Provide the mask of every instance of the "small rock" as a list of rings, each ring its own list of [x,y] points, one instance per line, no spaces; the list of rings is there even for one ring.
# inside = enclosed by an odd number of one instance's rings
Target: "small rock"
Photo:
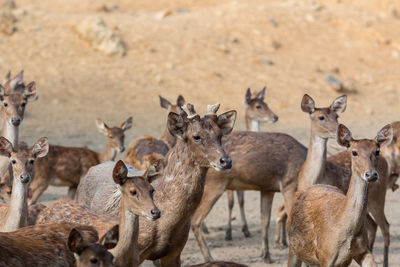
[[[269,21],[271,25],[275,27],[275,28],[279,26],[277,22],[275,21],[277,20],[275,20],[271,18],[270,17]]]
[[[11,35],[15,32],[16,28],[14,24],[16,21],[16,19],[12,13],[8,10],[0,10],[0,32],[5,33],[3,34]]]
[[[393,8],[391,11],[391,13],[392,17],[396,19],[400,19],[400,15],[398,11],[397,10]]]
[[[230,41],[233,43],[238,44],[240,42],[238,38],[234,37],[233,39],[232,37]]]
[[[325,81],[329,86],[329,87],[335,91],[342,91],[344,88],[343,84],[339,79],[332,75],[328,75],[327,77],[326,75]]]
[[[225,53],[229,53],[230,51],[226,46],[225,44],[220,44],[218,47],[219,50]]]
[[[177,8],[174,10],[178,13],[189,13],[189,10],[184,8]]]
[[[42,27],[39,25],[35,27],[35,31],[38,32],[42,30]]]
[[[336,74],[339,74],[340,73],[340,69],[338,67],[334,67],[329,71]]]
[[[15,2],[12,0],[0,0],[0,10],[11,9],[15,9],[16,7]]]
[[[274,64],[274,62],[268,59],[262,59],[261,62],[262,63],[266,65],[273,66]]]
[[[280,42],[273,40],[271,43],[272,48],[276,50],[280,49],[282,45]]]
[[[400,56],[400,55],[399,51],[395,50],[393,50],[392,53],[391,52],[393,58],[398,59]]]
[[[102,18],[98,17],[88,17],[76,26],[76,29],[80,36],[84,38],[91,43],[94,48],[102,52],[107,55],[116,55],[123,56],[126,51],[120,36],[115,33],[109,28],[106,25]]]
[[[156,19],[161,20],[171,15],[172,15],[172,11],[168,9],[169,10],[165,10],[157,13],[155,16]]]

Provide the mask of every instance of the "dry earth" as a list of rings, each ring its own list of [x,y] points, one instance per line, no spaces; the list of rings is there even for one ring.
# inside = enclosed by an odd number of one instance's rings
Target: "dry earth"
[[[25,69],[25,81],[35,80],[39,87],[40,97],[38,101],[29,105],[26,117],[21,128],[21,139],[31,143],[42,136],[47,136],[53,144],[76,146],[84,145],[96,150],[104,149],[105,137],[96,131],[94,121],[99,116],[111,125],[119,124],[132,114],[134,118],[134,126],[127,136],[127,142],[143,134],[161,135],[167,113],[158,106],[158,93],[171,100],[181,93],[203,113],[207,103],[221,102],[222,110],[236,109],[240,112],[236,129],[244,129],[242,101],[246,87],[258,89],[267,84],[267,101],[280,118],[276,125],[263,125],[263,130],[287,132],[306,145],[309,135],[309,120],[299,107],[302,95],[309,92],[319,105],[328,105],[338,94],[349,94],[348,109],[340,118],[357,136],[372,137],[381,126],[398,119],[400,87],[400,2],[387,0],[335,1],[317,1],[205,0],[109,1],[87,0],[15,0],[16,8],[12,11],[17,20],[15,24],[16,30],[11,36],[0,33],[0,75],[5,75],[8,70],[17,71]],[[207,239],[215,259],[237,261],[253,266],[264,266],[259,257],[260,249],[259,198],[257,192],[248,192],[246,196],[246,207],[252,238],[244,239],[235,220],[234,241],[224,241],[224,229],[226,221],[226,196],[222,197],[206,220],[211,232]],[[121,37],[126,48],[126,56],[107,56],[94,49],[76,34],[74,27],[89,16],[100,16],[110,28]],[[400,229],[399,192],[389,192],[386,213],[391,226],[390,266],[400,266]],[[192,234],[182,255],[184,265],[201,262],[202,258]],[[336,76],[345,86],[344,92],[336,92],[327,86],[325,79],[328,74]],[[277,262],[270,266],[285,266],[288,251],[272,249],[272,256]],[[50,188],[41,199],[46,202],[58,198],[66,190]],[[375,251],[378,261],[382,262],[382,239],[379,233]],[[274,208],[282,201],[278,195]],[[270,234],[275,229],[273,220]]]

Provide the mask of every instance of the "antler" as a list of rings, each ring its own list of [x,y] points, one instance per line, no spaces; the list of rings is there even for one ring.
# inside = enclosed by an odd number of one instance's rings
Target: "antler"
[[[212,105],[207,105],[207,114],[205,115],[216,115],[217,112],[220,106],[220,105],[221,104],[217,103]]]
[[[182,108],[187,115],[188,120],[189,119],[192,119],[197,116],[199,116],[196,112],[193,105],[189,103],[182,105]]]

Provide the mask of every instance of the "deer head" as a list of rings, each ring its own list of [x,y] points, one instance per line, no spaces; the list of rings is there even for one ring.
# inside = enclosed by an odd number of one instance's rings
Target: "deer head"
[[[337,137],[337,141],[340,145],[348,148],[351,154],[352,158],[352,171],[356,173],[358,177],[359,177],[368,182],[374,182],[380,178],[376,170],[380,151],[380,148],[385,146],[389,144],[392,140],[393,136],[393,129],[391,125],[387,125],[380,130],[377,135],[376,138],[371,140],[367,139],[355,140],[352,138],[352,134],[348,128],[341,124],[338,127]]]
[[[173,112],[179,114],[183,111],[182,110],[181,107],[185,104],[185,100],[182,95],[179,95],[176,101],[176,105],[171,104],[169,101],[161,96],[159,96],[160,102],[160,106],[163,108],[168,110],[168,112]]]
[[[257,93],[252,98],[252,94],[249,87],[248,89],[247,89],[244,102],[244,105],[246,109],[246,116],[251,120],[263,122],[267,122],[274,123],[278,121],[278,117],[268,106],[266,102],[264,102],[266,87],[264,87],[261,91]]]
[[[132,117],[129,117],[126,121],[122,123],[120,127],[108,127],[101,119],[97,119],[96,122],[97,127],[99,131],[100,132],[107,136],[108,140],[112,147],[121,153],[124,152],[125,148],[124,145],[124,141],[125,137],[124,132],[132,127]]]
[[[202,167],[211,167],[219,171],[225,169],[231,168],[232,164],[232,159],[228,157],[228,156],[221,146],[221,140],[222,136],[228,134],[232,131],[236,117],[236,111],[229,111],[217,116],[211,116],[208,113],[203,119],[198,115],[194,109],[193,105],[188,103],[182,107],[186,114],[178,114],[170,112],[168,116],[168,128],[171,134],[186,143],[190,148],[197,163]]]
[[[130,212],[134,214],[143,216],[149,220],[155,220],[161,217],[161,211],[156,207],[154,203],[153,198],[154,189],[149,182],[150,177],[154,176],[152,168],[155,167],[150,167],[143,176],[138,176],[128,177],[128,170],[126,166],[123,161],[119,160],[116,164],[113,170],[113,176],[114,182],[120,186],[121,193],[121,197],[122,205],[127,208]]]
[[[347,104],[347,96],[345,95],[339,97],[334,100],[330,107],[326,108],[316,108],[314,100],[308,95],[306,93],[303,97],[301,104],[302,111],[309,114],[311,121],[311,125],[312,131],[316,131],[319,136],[323,138],[335,138],[336,136],[338,125],[338,114],[339,114],[345,111]]]
[[[12,191],[12,186],[8,183],[2,183],[4,182],[0,183],[0,204],[9,204],[10,202]]]

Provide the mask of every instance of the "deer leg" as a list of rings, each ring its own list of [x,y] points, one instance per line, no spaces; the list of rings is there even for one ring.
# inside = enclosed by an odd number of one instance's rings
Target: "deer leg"
[[[268,236],[268,230],[270,222],[270,220],[272,205],[274,194],[274,192],[263,192],[262,190],[261,195],[261,202],[260,206],[261,210],[260,215],[261,213],[261,217],[262,239],[262,259],[263,257],[265,263],[270,263],[274,262],[271,259],[269,251]]]
[[[389,230],[390,226],[385,216],[383,209],[371,208],[371,213],[375,220],[377,225],[378,225],[381,230],[383,236],[384,242],[384,261],[383,265],[384,267],[388,267],[388,257],[390,241],[390,232]]]
[[[30,186],[32,194],[32,198],[29,200],[28,204],[31,205],[35,204],[41,195],[48,187],[50,183],[50,181],[46,179],[40,179],[40,177],[35,177],[32,182]]]
[[[67,196],[72,199],[76,198],[75,197],[75,195],[77,188],[76,186],[70,186],[68,190]]]
[[[234,200],[233,191],[231,190],[226,190],[227,194],[228,202],[228,223],[226,232],[225,236],[225,240],[230,241],[228,240],[232,240],[232,228],[231,224],[232,220],[232,212],[234,205]]]
[[[250,237],[250,233],[249,231],[247,222],[245,213],[244,204],[244,192],[242,191],[236,191],[239,205],[240,209],[241,218],[242,224],[242,231],[245,237]]]
[[[181,265],[180,254],[178,255],[168,255],[160,259],[160,266],[163,267],[180,267]]]
[[[207,226],[204,221],[201,226],[202,232],[205,234],[209,234],[209,231]]]
[[[289,251],[289,255],[287,267],[300,267],[302,266],[302,262],[295,256],[291,250],[290,248]]]
[[[363,254],[358,256],[359,257],[354,258],[354,259],[360,266],[365,267],[377,267],[377,265],[371,253],[371,252],[368,251]]]
[[[372,253],[377,229],[377,225],[376,223],[373,219],[369,213],[367,213],[366,220],[366,225],[365,223],[367,233],[368,243],[368,248]]]
[[[203,195],[201,201],[194,214],[191,221],[191,227],[193,232],[195,236],[205,261],[213,261],[211,254],[200,228],[204,220],[216,202],[224,192],[227,184],[218,184],[219,182],[214,183],[209,180],[208,184],[206,184]]]
[[[282,205],[278,208],[277,215],[276,226],[274,240],[275,242],[274,247],[276,248],[280,248],[282,249],[287,247],[286,230],[286,224],[287,216],[284,205]]]

